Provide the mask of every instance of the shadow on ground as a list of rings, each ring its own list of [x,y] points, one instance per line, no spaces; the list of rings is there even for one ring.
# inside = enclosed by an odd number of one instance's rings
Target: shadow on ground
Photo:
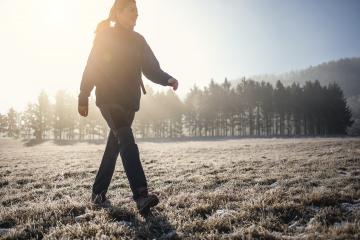
[[[166,216],[157,211],[153,211],[153,216],[145,220],[141,220],[133,213],[129,211],[124,208],[112,206],[112,207],[108,209],[108,213],[111,219],[112,219],[119,224],[127,226],[135,232],[135,238],[138,239],[180,239],[175,230],[173,226],[172,227]]]

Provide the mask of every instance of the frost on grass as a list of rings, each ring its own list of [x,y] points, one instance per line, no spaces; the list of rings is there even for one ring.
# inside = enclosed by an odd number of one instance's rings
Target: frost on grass
[[[19,141],[8,139],[0,139],[0,238],[9,239],[59,239],[89,238],[104,239],[112,238],[131,239],[334,239],[359,239],[360,230],[360,138],[310,138],[306,139],[253,139],[155,143],[157,142],[139,142],[140,154],[151,191],[155,192],[160,198],[160,203],[155,209],[154,217],[146,221],[138,213],[132,200],[129,186],[119,158],[108,194],[113,206],[110,210],[93,209],[89,201],[92,185],[105,145],[88,144],[80,143],[72,145],[57,145],[50,141],[28,147]]]

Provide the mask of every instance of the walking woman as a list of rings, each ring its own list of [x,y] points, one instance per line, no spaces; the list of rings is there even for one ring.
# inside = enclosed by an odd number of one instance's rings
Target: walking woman
[[[135,141],[131,127],[135,113],[139,108],[141,90],[146,94],[142,79],[142,73],[153,82],[165,86],[172,86],[175,91],[178,86],[178,81],[160,68],[159,63],[144,37],[133,30],[138,16],[137,8],[135,0],[116,0],[110,11],[109,18],[98,24],[94,41],[82,78],[80,86],[80,93],[78,97],[78,113],[85,118],[88,114],[88,98],[95,85],[96,104],[110,129],[104,154],[92,188],[91,200],[96,206],[105,207],[111,206],[106,196],[107,191],[111,181],[118,155],[120,154],[125,172],[127,176],[133,197],[140,214],[145,215],[150,212],[150,208],[158,204],[160,199],[154,194],[148,193],[147,181],[140,160],[138,147]]]

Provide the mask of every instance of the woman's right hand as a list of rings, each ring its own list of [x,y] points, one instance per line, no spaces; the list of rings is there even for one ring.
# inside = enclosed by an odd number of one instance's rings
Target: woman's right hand
[[[81,116],[86,117],[88,114],[88,106],[85,105],[85,106],[78,105],[78,111]]]
[[[178,81],[174,78],[172,78],[168,80],[168,83],[172,86],[174,91],[176,91],[178,87]]]

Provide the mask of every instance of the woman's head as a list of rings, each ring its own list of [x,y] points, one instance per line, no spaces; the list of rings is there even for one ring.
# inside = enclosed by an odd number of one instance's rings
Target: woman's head
[[[115,24],[119,24],[126,28],[131,29],[131,30],[135,27],[138,14],[137,10],[136,1],[134,0],[115,0],[115,1],[110,11],[108,19],[105,20],[99,23],[96,32],[103,28],[109,27],[110,26],[110,22],[115,22]]]
[[[135,27],[138,15],[136,3],[134,0],[119,0],[114,3],[115,14],[115,22],[120,24],[127,28],[132,29]]]

